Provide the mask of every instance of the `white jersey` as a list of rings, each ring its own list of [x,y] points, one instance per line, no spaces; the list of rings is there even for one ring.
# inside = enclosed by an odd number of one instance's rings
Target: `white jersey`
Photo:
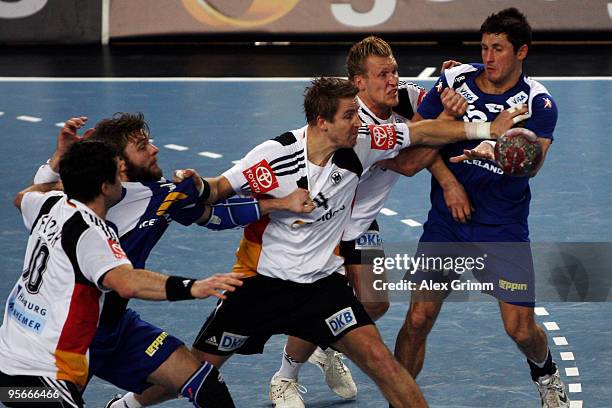
[[[382,208],[393,186],[401,174],[386,170],[374,165],[362,176],[357,190],[350,220],[342,237],[342,241],[352,241],[364,234],[375,219]],[[413,116],[426,92],[424,88],[411,83],[401,82],[398,88],[399,98],[399,103],[387,119],[378,118],[358,97],[360,121],[364,124],[388,124],[408,122]]]
[[[239,247],[234,271],[250,274],[258,273],[267,276],[303,283],[313,282],[342,269],[343,259],[333,253],[349,220],[351,206],[359,179],[366,170],[377,161],[396,156],[399,150],[409,145],[408,127],[404,124],[361,127],[355,148],[337,150],[324,167],[319,167],[307,161],[307,127],[288,132],[274,139],[264,142],[251,151],[237,164],[223,174],[237,194],[265,194],[275,197],[286,196],[299,187],[308,189],[316,207],[310,214],[297,214],[286,212],[276,212],[247,227]]]
[[[24,225],[31,230],[25,256],[23,272],[9,296],[5,307],[3,324],[0,328],[0,370],[9,375],[43,376],[72,382],[81,387],[85,386],[88,374],[88,349],[97,327],[102,303],[106,289],[101,286],[101,279],[105,273],[117,266],[130,263],[122,249],[115,231],[85,205],[75,200],[69,200],[62,192],[39,193],[31,192],[24,195],[21,206]]]

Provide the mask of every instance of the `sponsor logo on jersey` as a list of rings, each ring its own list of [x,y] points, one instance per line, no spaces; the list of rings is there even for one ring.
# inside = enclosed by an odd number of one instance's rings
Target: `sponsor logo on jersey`
[[[336,336],[357,323],[354,313],[351,307],[346,307],[348,308],[343,309],[326,319],[325,321],[334,336]]]
[[[504,110],[504,106],[499,104],[488,103],[484,105],[490,113],[498,113],[503,111]]]
[[[479,97],[473,92],[472,92],[465,82],[464,84],[455,90],[458,93],[464,97],[468,103],[472,103],[479,99]]]
[[[456,77],[453,83],[456,84],[457,84],[464,81],[465,79],[465,75],[461,75],[457,77]]]
[[[8,301],[7,314],[8,318],[12,319],[23,328],[38,334],[42,333],[46,323],[47,315],[47,306],[38,305],[28,300],[23,291],[21,285],[18,285],[16,289],[16,293],[10,295]]]
[[[146,220],[141,223],[138,227],[139,229],[149,227],[154,225],[157,220],[155,217],[154,219]]]
[[[522,91],[517,94],[507,99],[506,103],[511,107],[525,103],[528,99],[528,95],[523,91]]]
[[[238,349],[244,345],[247,340],[248,340],[249,336],[244,336],[231,333],[227,332],[223,332],[220,342],[218,346],[218,350],[223,351],[229,352],[234,351]]]
[[[158,351],[158,350],[163,344],[168,334],[167,332],[162,332],[147,348],[144,353],[151,357]]]
[[[278,181],[269,163],[265,159],[243,171],[243,173],[253,193],[265,193],[279,187]]]
[[[217,340],[215,336],[213,336],[211,337],[204,342],[207,344],[212,345],[216,347],[218,344]]]
[[[544,104],[544,108],[547,109],[551,109],[552,107],[552,100],[549,98],[543,98]]]
[[[314,221],[309,222],[301,220],[297,220],[292,223],[291,227],[295,229],[315,224],[315,223],[328,221],[335,217],[338,213],[346,209],[345,205],[343,205],[337,209],[330,209],[326,212],[320,217]]]
[[[172,192],[167,194],[162,203],[158,208],[156,212],[156,216],[161,216],[165,214],[173,203],[188,198],[187,194],[180,192]]]
[[[387,124],[383,125],[368,125],[369,129],[371,138],[371,148],[377,150],[389,150],[394,148],[397,143],[397,135],[396,130],[394,125]]]
[[[382,240],[379,232],[374,230],[370,230],[365,233],[361,236],[355,240],[355,249],[361,250],[365,250],[378,249],[382,248]]]
[[[343,177],[343,175],[341,171],[335,170],[330,176],[330,182],[334,185],[340,183]]]
[[[107,240],[108,244],[115,258],[120,259],[127,259],[127,256],[121,246],[117,241],[110,239]]]

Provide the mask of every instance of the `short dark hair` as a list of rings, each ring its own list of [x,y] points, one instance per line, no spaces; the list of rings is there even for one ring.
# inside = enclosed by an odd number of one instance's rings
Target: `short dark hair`
[[[124,150],[130,140],[134,139],[141,132],[148,136],[150,132],[148,124],[144,121],[144,115],[140,112],[133,113],[121,112],[117,112],[111,118],[103,119],[95,125],[95,130],[90,140],[100,140],[114,147],[120,156],[123,157]]]
[[[500,34],[505,33],[509,41],[513,46],[515,54],[521,46],[525,45],[530,46],[532,39],[532,30],[524,14],[515,8],[507,8],[491,15],[485,20],[480,29],[480,34]]]
[[[358,94],[358,90],[352,82],[346,79],[329,77],[321,77],[313,80],[310,85],[305,89],[304,110],[308,124],[312,125],[316,124],[317,117],[320,116],[326,120],[333,122],[334,117],[338,109],[340,99],[345,98],[353,98]]]
[[[100,195],[103,182],[115,183],[117,175],[117,152],[113,147],[100,141],[87,140],[74,143],[68,151],[62,157],[60,161],[60,175],[66,195],[84,203],[90,202]]]
[[[346,63],[347,74],[349,79],[353,80],[356,75],[362,75],[367,74],[366,63],[367,58],[371,56],[391,58],[393,57],[393,53],[389,44],[382,39],[376,36],[368,36],[352,46],[347,56]]]

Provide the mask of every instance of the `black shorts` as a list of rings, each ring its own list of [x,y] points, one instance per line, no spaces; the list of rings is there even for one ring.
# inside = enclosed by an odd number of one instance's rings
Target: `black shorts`
[[[80,392],[74,383],[61,380],[57,380],[49,377],[20,375],[11,376],[0,371],[0,387],[9,390],[16,390],[33,389],[38,390],[40,396],[33,400],[18,402],[17,394],[13,395],[10,401],[1,401],[5,406],[19,408],[83,408],[84,404]],[[10,393],[1,397],[10,397]]]
[[[366,232],[357,239],[349,241],[341,241],[339,255],[343,257],[345,265],[372,265],[374,261],[374,258],[381,258],[385,256],[382,238],[381,240],[378,223],[375,219]]]
[[[249,354],[262,353],[265,344],[272,335],[279,334],[291,335],[321,346],[326,347],[342,338],[345,334],[358,327],[374,324],[356,298],[345,276],[335,273],[310,284],[298,283],[259,275],[244,279],[244,284],[231,293],[227,293],[227,299],[219,301],[216,307],[202,327],[193,345],[197,349],[214,355]]]

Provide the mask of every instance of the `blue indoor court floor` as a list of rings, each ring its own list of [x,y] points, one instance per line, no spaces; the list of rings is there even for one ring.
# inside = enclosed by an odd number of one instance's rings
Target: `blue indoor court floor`
[[[0,83],[1,174],[7,183],[0,200],[0,301],[3,305],[10,290],[21,271],[27,233],[11,200],[18,191],[30,184],[37,167],[53,152],[60,123],[72,116],[88,115],[91,124],[118,111],[142,111],[146,116],[155,144],[161,149],[158,158],[166,175],[176,168],[194,167],[202,176],[217,176],[257,143],[303,125],[302,98],[307,79],[152,79],[71,79],[63,80],[3,78]],[[530,219],[531,240],[535,243],[612,243],[612,140],[607,133],[612,129],[612,79],[546,78],[540,80],[555,98],[560,112],[555,138],[542,172],[531,182],[533,195]],[[418,381],[430,405],[437,408],[482,407],[539,407],[539,396],[530,379],[527,363],[504,332],[495,301],[447,302],[429,339],[428,356]],[[581,301],[546,301],[538,304],[538,321],[545,325],[553,355],[569,388],[574,407],[612,407],[612,295]],[[196,227],[172,226],[151,254],[147,267],[157,271],[195,277],[230,270],[241,231],[213,232]],[[425,172],[397,183],[385,207],[398,214],[378,216],[385,244],[416,243],[429,207],[429,174]],[[279,366],[284,337],[276,335],[267,345],[263,356],[234,357],[221,369],[238,407],[271,407],[267,397],[269,380]],[[190,344],[215,302],[211,300],[172,303],[130,302],[144,317]],[[355,401],[340,401],[327,388],[317,367],[305,366],[299,382],[309,389],[304,396],[308,407],[387,407],[386,403],[372,381],[349,362],[360,391]],[[407,299],[395,301],[378,325],[391,350],[408,305]],[[95,378],[84,395],[89,407],[101,407],[118,389]],[[184,400],[164,403],[168,407],[191,406]],[[434,80],[410,79],[430,88]],[[603,283],[609,294],[611,277]]]

